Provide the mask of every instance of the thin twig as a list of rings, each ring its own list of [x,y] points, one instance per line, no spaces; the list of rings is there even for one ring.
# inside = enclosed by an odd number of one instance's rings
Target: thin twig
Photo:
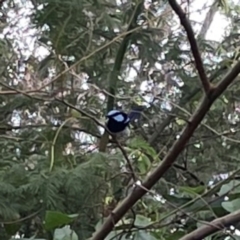
[[[10,221],[6,221],[0,222],[2,224],[8,225],[18,223],[25,221],[34,217],[38,214],[44,209],[42,208],[39,209],[39,210],[35,212],[30,214],[30,215],[27,216],[16,220]]]
[[[135,173],[130,160],[128,157],[127,153],[121,144],[116,140],[115,140],[119,149],[120,149],[126,161],[131,174],[134,181],[135,183],[138,179]]]

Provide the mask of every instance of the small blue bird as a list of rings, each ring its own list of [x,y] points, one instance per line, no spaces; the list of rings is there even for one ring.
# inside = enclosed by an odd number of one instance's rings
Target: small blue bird
[[[109,111],[106,117],[108,118],[108,120],[106,124],[106,126],[111,133],[116,134],[122,132],[128,127],[130,123],[132,123],[140,118],[141,114],[142,110],[143,112],[143,108],[142,106],[138,106],[131,110],[132,111],[128,114],[120,110],[113,110]]]

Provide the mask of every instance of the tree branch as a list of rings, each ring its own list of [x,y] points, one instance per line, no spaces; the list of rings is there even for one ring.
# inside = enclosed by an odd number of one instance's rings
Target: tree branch
[[[178,114],[179,109],[174,109],[171,116],[170,114],[159,126],[154,133],[150,136],[148,141],[151,146],[154,146],[154,143],[159,136],[169,124],[171,121],[175,119],[175,116],[173,116]],[[194,88],[192,92],[188,93],[187,95],[180,99],[179,106],[183,106],[185,105],[194,97],[200,92],[201,92],[201,88],[199,88],[198,86]],[[226,65],[223,65],[220,69],[215,71],[213,75],[209,78],[210,84],[212,82],[219,76],[228,69]]]
[[[208,236],[223,229],[224,228],[229,226],[240,221],[240,210],[239,210],[220,218],[218,218],[207,224],[202,226],[188,234],[181,238],[180,240],[199,240],[203,239]]]
[[[155,170],[150,174],[148,176],[142,184],[142,186],[136,185],[134,190],[115,208],[110,216],[108,216],[106,220],[100,229],[96,231],[92,239],[93,240],[103,240],[112,230],[114,226],[137,201],[150,189],[155,185],[164,174],[172,165],[179,155],[183,150],[186,144],[209,110],[211,106],[214,102],[233,81],[236,78],[240,71],[240,60],[227,75],[223,79],[214,90],[213,94],[209,96],[205,96],[197,109],[190,119],[189,122],[183,130],[181,134],[179,139],[177,139],[163,160]]]
[[[208,12],[201,28],[199,35],[198,34],[199,37],[204,39],[209,26],[210,26],[213,20],[214,14],[215,16],[216,7],[217,7],[216,3],[213,3]],[[175,117],[173,116],[168,116],[161,124],[159,128],[155,131],[149,139],[150,146],[151,145],[155,142],[155,141],[158,136],[162,133],[165,128]],[[181,99],[179,105],[184,105],[190,101],[197,93],[201,91],[201,90],[202,89],[197,86],[191,93]],[[219,70],[215,71],[213,75],[210,77],[209,82],[212,83],[215,79],[216,78],[222,74],[222,71],[224,71],[229,68],[225,65],[223,65]],[[176,111],[175,109],[174,114]]]
[[[172,8],[178,16],[182,25],[184,28],[187,34],[188,39],[190,44],[192,53],[194,57],[196,67],[202,84],[205,92],[207,95],[211,90],[211,86],[208,80],[204,69],[203,64],[198,48],[196,40],[194,34],[193,30],[189,21],[186,15],[179,4],[175,1],[177,0],[169,0],[169,4],[170,4]]]

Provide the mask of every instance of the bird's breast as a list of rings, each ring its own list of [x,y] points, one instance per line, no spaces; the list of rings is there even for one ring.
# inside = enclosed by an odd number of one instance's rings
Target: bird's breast
[[[123,122],[118,122],[112,119],[108,119],[110,120],[108,121],[106,127],[107,125],[108,130],[113,133],[118,133],[124,131],[128,124],[129,123]]]

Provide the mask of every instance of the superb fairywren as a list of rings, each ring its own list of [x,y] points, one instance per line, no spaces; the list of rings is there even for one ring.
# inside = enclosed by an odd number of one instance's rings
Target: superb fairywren
[[[128,114],[120,110],[111,110],[107,115],[108,120],[106,124],[106,126],[110,132],[114,134],[122,132],[128,127],[128,125],[134,121],[139,119],[141,115],[141,111],[143,111],[143,107],[142,106],[138,106],[131,110],[132,111]]]

